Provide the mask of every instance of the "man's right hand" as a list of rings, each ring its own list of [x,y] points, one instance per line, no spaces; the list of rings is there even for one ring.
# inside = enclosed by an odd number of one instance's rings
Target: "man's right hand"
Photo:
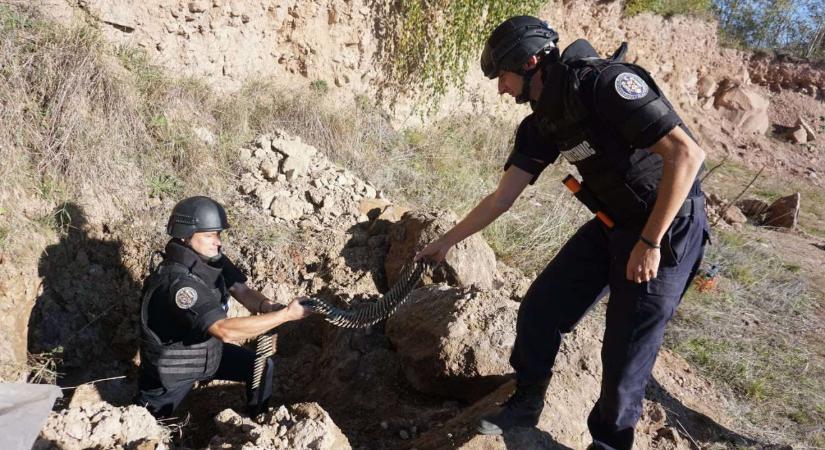
[[[300,304],[300,302],[307,299],[307,297],[298,297],[291,301],[287,307],[285,312],[288,320],[292,321],[299,320],[303,319],[313,314],[312,310]]]
[[[422,259],[426,259],[438,263],[443,262],[447,253],[452,246],[452,245],[445,242],[440,238],[424,247],[424,248],[415,255],[414,261],[418,261]]]

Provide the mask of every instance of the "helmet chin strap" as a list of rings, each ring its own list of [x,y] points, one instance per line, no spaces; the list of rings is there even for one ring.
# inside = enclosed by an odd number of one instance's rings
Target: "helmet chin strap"
[[[523,87],[521,92],[515,99],[516,103],[521,104],[525,103],[530,101],[529,95],[530,95],[531,82],[533,75],[538,71],[539,67],[538,65],[534,68],[524,72],[522,76],[523,80]]]
[[[515,99],[516,103],[520,104],[525,103],[531,100],[529,97],[530,95],[531,81],[536,72],[545,65],[551,62],[559,61],[560,55],[559,49],[553,45],[554,46],[549,47],[538,54],[539,58],[538,63],[531,69],[527,70],[522,73],[523,83],[523,87],[521,92]]]

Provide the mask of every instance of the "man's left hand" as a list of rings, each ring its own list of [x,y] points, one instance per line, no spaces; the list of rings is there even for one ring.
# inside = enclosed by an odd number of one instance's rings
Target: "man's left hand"
[[[660,261],[661,255],[659,249],[652,248],[640,241],[639,240],[634,247],[630,255],[626,270],[626,278],[631,281],[638,283],[648,282],[656,277]]]

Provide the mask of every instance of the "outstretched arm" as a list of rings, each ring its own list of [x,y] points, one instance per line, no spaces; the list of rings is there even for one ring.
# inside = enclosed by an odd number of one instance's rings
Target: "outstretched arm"
[[[443,261],[448,250],[454,245],[475,233],[480,231],[509,209],[521,193],[534,177],[534,175],[513,165],[508,168],[495,191],[482,199],[467,216],[437,240],[431,243],[415,255],[415,261],[425,258],[431,259],[438,262]]]
[[[302,298],[297,298],[290,303],[287,307],[278,311],[253,316],[222,319],[215,322],[207,329],[208,333],[224,342],[236,342],[255,337],[269,330],[287,322],[304,318],[312,313],[299,303]]]

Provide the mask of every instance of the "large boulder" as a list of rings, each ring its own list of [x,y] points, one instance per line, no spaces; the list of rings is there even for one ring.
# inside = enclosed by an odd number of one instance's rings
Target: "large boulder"
[[[769,206],[767,210],[764,225],[791,229],[795,228],[798,222],[801,196],[799,192],[782,198],[777,200]]]
[[[351,448],[348,440],[324,409],[316,403],[301,403],[294,405],[272,409],[257,421],[240,415],[231,409],[224,410],[214,418],[220,433],[211,439],[208,449],[273,449],[288,448],[314,450],[345,450]]]
[[[460,289],[442,284],[425,286],[414,291],[406,303],[387,321],[386,332],[400,356],[406,377],[417,390],[426,393],[468,400],[476,399],[499,386],[511,370],[508,360],[515,338],[515,327],[518,304],[497,292]]]
[[[725,90],[720,89],[715,102],[716,108],[720,110],[722,116],[732,123],[740,132],[748,134],[763,134],[770,128],[770,122],[768,114],[769,101],[753,89],[742,86],[738,86]]]
[[[458,221],[453,213],[441,211],[410,211],[403,214],[400,221],[391,226],[389,232],[390,248],[384,265],[390,286],[394,283],[403,267],[411,262],[416,252],[445,233]],[[446,282],[451,285],[465,287],[474,286],[484,289],[492,289],[496,275],[496,262],[494,252],[480,235],[474,235],[457,244],[447,255],[446,259],[432,275],[432,282]]]

